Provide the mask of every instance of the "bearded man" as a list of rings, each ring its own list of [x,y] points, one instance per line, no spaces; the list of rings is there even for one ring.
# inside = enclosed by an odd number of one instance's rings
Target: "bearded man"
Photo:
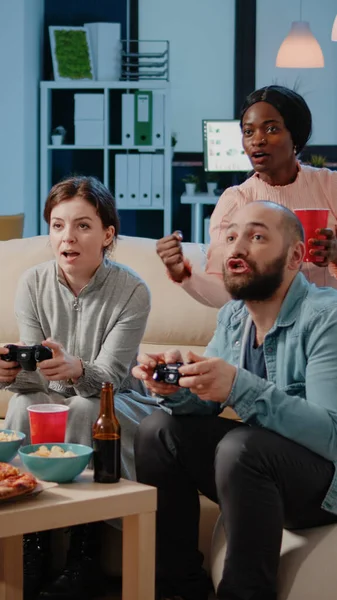
[[[227,539],[227,548],[222,579],[217,590],[217,598],[224,600],[275,600],[277,596],[277,574],[283,528],[301,528],[319,526],[337,521],[337,370],[337,291],[329,288],[319,288],[308,282],[300,272],[305,249],[302,227],[296,216],[285,207],[265,201],[256,201],[237,211],[228,227],[223,267],[224,283],[233,299],[220,310],[216,329],[203,357],[190,352],[188,358],[190,363],[180,367],[179,387],[152,380],[153,371],[159,361],[171,362],[183,360],[178,350],[161,355],[141,355],[133,374],[144,381],[150,391],[159,396],[162,409],[141,422],[136,443],[137,480],[158,487],[157,536],[157,578],[158,598],[180,598],[184,600],[207,600],[207,579],[202,567],[202,557],[198,550],[199,491],[219,504]],[[226,406],[233,407],[242,422],[217,417]]]

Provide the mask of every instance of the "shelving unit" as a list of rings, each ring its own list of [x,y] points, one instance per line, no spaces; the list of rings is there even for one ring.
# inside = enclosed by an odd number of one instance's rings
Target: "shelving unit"
[[[131,210],[160,210],[163,216],[163,236],[171,233],[171,122],[169,82],[162,80],[141,81],[125,81],[63,82],[47,81],[40,84],[41,103],[40,114],[40,234],[46,234],[48,229],[43,219],[43,208],[50,189],[60,179],[73,173],[98,176],[114,195],[116,183],[115,160],[116,154],[137,155],[151,154],[153,156],[160,153],[163,157],[163,198],[159,201],[161,205],[135,205],[131,203],[119,205],[119,201],[116,197],[118,211]],[[122,142],[122,95],[145,90],[155,92],[157,91],[164,95],[163,127],[164,131],[163,145],[135,145],[127,148]],[[104,143],[100,145],[75,145],[74,120],[74,95],[82,92],[104,94]],[[63,124],[67,131],[65,142],[59,146],[51,145],[51,129]]]

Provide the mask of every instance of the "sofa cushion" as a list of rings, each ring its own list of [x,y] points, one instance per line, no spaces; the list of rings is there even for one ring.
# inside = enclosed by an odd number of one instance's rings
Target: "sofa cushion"
[[[1,266],[0,273],[1,305],[0,334],[0,343],[16,342],[20,339],[14,313],[14,300],[18,279],[25,270],[34,265],[50,259],[52,254],[48,236],[38,236],[33,238],[17,239],[0,242],[0,262]]]
[[[152,306],[143,342],[153,344],[169,346],[198,346],[205,347],[210,340],[216,325],[217,310],[203,305],[192,298],[177,284],[175,284],[167,277],[165,267],[156,253],[156,240],[144,238],[121,237],[118,242],[116,250],[113,255],[114,259],[133,268],[144,280],[148,285],[151,291],[151,300]],[[183,243],[184,253],[196,268],[202,269],[205,261],[205,256],[202,245],[190,243]]]

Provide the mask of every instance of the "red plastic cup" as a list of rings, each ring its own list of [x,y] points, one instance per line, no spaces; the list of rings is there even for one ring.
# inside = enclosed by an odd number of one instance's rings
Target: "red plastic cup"
[[[67,406],[56,404],[37,404],[27,407],[30,424],[31,442],[32,444],[56,442],[64,443],[65,439],[66,427],[69,407]]]
[[[305,235],[305,248],[306,250],[304,260],[306,262],[318,263],[323,260],[319,257],[310,255],[309,252],[312,249],[317,250],[325,248],[322,246],[313,246],[308,244],[310,239],[326,239],[326,236],[321,236],[316,233],[316,229],[323,229],[328,227],[328,221],[329,209],[295,209],[294,212],[301,222],[303,226]]]

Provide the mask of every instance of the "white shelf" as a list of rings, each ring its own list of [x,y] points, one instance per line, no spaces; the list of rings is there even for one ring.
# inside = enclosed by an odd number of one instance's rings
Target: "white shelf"
[[[185,191],[180,198],[181,204],[197,204],[206,205],[204,204],[211,205],[216,204],[220,196],[217,196],[213,194],[209,194],[205,192],[197,192],[192,195],[187,195]]]
[[[103,146],[83,146],[71,144],[63,144],[59,146],[50,144],[47,146],[47,150],[57,151],[74,150],[97,150],[102,151],[106,148]]]
[[[127,210],[150,210],[150,211],[157,210],[163,210],[163,207],[157,206],[144,206],[139,205],[135,206],[122,206],[118,207],[118,211]]]
[[[66,89],[70,90],[75,89],[116,89],[131,89],[135,90],[140,89],[169,89],[169,82],[162,80],[143,80],[134,82],[122,81],[79,81],[70,82],[66,81],[62,82],[50,81],[44,81],[40,82],[41,89]]]
[[[111,150],[120,150],[129,151],[133,150],[141,152],[147,152],[164,151],[166,147],[142,146],[138,146],[126,147],[122,145],[117,145],[95,146],[96,145],[88,146],[89,145],[83,146],[72,144],[63,144],[59,146],[50,144],[47,147],[48,150],[58,151],[71,150],[102,150],[106,149]]]
[[[165,146],[157,146],[159,147],[151,146],[143,146],[145,145],[128,147],[120,145],[109,145],[106,147],[110,150],[121,150],[128,151],[135,150],[141,153],[142,152],[146,152],[150,153],[158,151],[164,151],[166,150]]]
[[[170,84],[164,80],[143,80],[139,81],[105,81],[67,81],[63,82],[45,81],[40,83],[40,201],[40,234],[47,233],[48,229],[43,217],[43,208],[50,189],[58,181],[53,179],[54,167],[55,163],[61,171],[57,174],[60,179],[68,174],[73,167],[65,165],[63,173],[61,159],[56,163],[58,152],[72,151],[74,161],[76,161],[76,151],[81,161],[81,152],[101,153],[94,156],[101,156],[102,172],[101,180],[114,193],[115,187],[113,163],[119,154],[128,155],[131,161],[132,155],[138,153],[140,157],[144,154],[159,155],[163,156],[163,189],[161,193],[163,200],[162,206],[153,206],[141,205],[133,206],[124,199],[126,206],[117,205],[119,210],[163,211],[163,235],[171,234],[171,188],[172,166],[171,131]],[[121,118],[121,111],[116,113],[117,117],[113,111],[111,103],[115,104],[114,100],[121,101],[122,96],[121,91],[152,90],[161,92],[164,96],[164,128],[165,134],[164,145],[158,146],[134,146],[128,147],[121,144],[83,145],[69,144],[65,143],[59,146],[51,144],[51,128],[63,123],[56,123],[52,122],[54,93],[61,90],[75,93],[81,90],[91,91],[96,90],[104,94],[104,140],[110,142],[110,122],[115,118]],[[84,175],[89,175],[93,174],[86,167]],[[75,168],[78,173],[80,168]],[[117,92],[116,98],[113,92]]]

